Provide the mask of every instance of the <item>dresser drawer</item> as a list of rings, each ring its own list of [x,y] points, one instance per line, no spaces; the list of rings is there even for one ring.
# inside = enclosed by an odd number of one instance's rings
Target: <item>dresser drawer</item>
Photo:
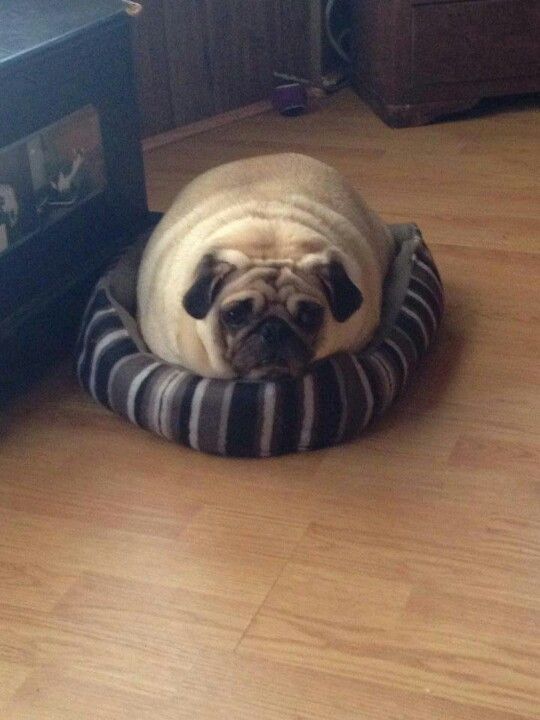
[[[412,82],[414,86],[435,84],[499,80],[529,76],[540,73],[540,0],[470,0],[462,2],[438,2],[415,5],[412,9]]]

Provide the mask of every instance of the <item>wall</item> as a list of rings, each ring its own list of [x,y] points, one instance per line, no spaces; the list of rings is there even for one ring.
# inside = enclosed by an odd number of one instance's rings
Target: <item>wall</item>
[[[277,51],[282,0],[143,0],[144,11],[138,17],[134,40],[136,65],[144,135],[146,136],[230,110],[268,97],[271,89],[275,55]]]

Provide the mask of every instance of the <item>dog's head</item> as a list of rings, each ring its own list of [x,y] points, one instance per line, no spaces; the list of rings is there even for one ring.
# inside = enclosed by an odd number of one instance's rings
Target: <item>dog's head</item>
[[[204,334],[211,346],[213,355],[218,352],[220,363],[229,367],[232,374],[241,377],[257,378],[281,376],[298,376],[317,355],[317,351],[332,323],[344,323],[361,307],[363,299],[360,289],[351,279],[346,269],[344,260],[337,251],[308,255],[299,262],[285,261],[253,261],[244,256],[239,262],[223,251],[217,250],[204,256],[196,271],[193,283],[183,298],[183,307],[188,314],[204,324]]]

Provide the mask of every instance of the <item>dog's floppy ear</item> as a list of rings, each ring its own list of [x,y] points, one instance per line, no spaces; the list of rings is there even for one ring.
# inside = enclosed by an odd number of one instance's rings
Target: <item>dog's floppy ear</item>
[[[355,311],[359,309],[363,301],[363,297],[361,291],[350,279],[343,265],[339,260],[333,259],[327,264],[319,266],[318,274],[322,283],[324,292],[326,296],[333,315],[336,320],[341,323],[349,319]]]
[[[222,287],[225,279],[235,268],[230,263],[222,261],[213,254],[207,254],[202,259],[197,269],[195,281],[183,298],[183,306],[187,313],[196,319],[201,319],[205,318]]]

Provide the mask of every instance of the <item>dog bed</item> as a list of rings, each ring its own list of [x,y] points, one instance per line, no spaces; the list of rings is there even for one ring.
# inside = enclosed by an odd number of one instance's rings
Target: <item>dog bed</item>
[[[413,224],[392,226],[397,254],[385,282],[382,321],[371,345],[358,355],[343,353],[318,362],[301,378],[254,381],[205,379],[153,356],[146,347],[138,331],[135,318],[137,269],[146,238],[141,238],[99,281],[87,305],[76,350],[77,375],[81,384],[99,403],[144,428],[173,441],[213,454],[248,457],[263,457],[330,446],[353,438],[373,419],[386,411],[404,387],[420,359],[428,349],[440,323],[443,310],[443,288],[437,268],[418,228]]]

